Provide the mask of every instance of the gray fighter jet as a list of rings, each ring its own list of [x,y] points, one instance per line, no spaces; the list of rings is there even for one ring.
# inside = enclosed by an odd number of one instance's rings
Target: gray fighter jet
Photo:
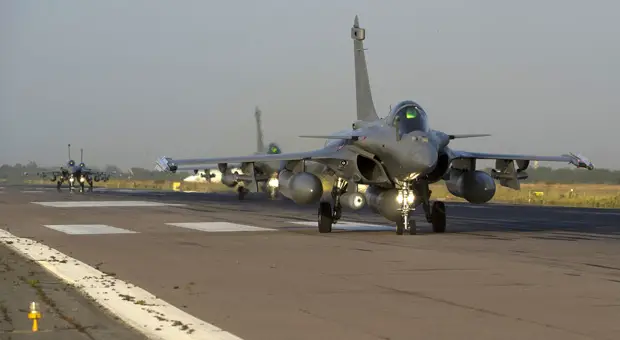
[[[158,159],[159,166],[166,171],[175,171],[179,165],[217,163],[220,168],[225,170],[228,163],[241,162],[247,164],[250,171],[246,175],[251,177],[253,165],[260,162],[282,162],[279,178],[279,189],[282,194],[299,204],[318,204],[318,230],[322,233],[332,232],[332,225],[341,218],[342,206],[355,209],[366,204],[375,212],[396,223],[396,233],[401,235],[406,231],[411,234],[416,233],[415,221],[409,218],[411,211],[421,205],[434,232],[441,233],[446,230],[446,211],[444,203],[439,201],[431,202],[429,184],[444,180],[449,191],[453,194],[475,204],[485,203],[492,199],[496,190],[495,178],[500,185],[518,190],[520,180],[527,178],[526,170],[531,161],[567,162],[579,168],[594,169],[592,163],[583,157],[572,153],[559,156],[544,156],[493,154],[452,150],[449,146],[450,141],[459,138],[477,137],[489,135],[454,135],[431,129],[427,113],[414,101],[403,101],[392,107],[389,114],[382,119],[377,116],[371,93],[363,43],[366,31],[360,27],[356,15],[351,32],[354,53],[357,107],[357,120],[353,122],[351,129],[327,136],[301,136],[328,139],[323,148],[307,152],[184,160],[164,157]],[[495,160],[495,167],[490,174],[475,168],[477,159]],[[330,198],[323,197],[322,184],[319,177],[333,177],[333,185]],[[368,185],[365,196],[357,192],[357,184]],[[306,165],[309,161],[324,167],[311,169]]]
[[[78,165],[71,157],[71,144],[68,144],[68,158],[69,160],[64,167],[62,166],[57,170],[47,170],[36,173],[37,175],[44,179],[51,177],[51,181],[57,183],[57,190],[60,191],[61,187],[64,182],[68,182],[70,191],[73,191],[75,187],[76,181],[80,188],[80,192],[84,192],[85,187],[85,183],[89,183],[89,191],[93,191],[93,181],[97,182],[101,181],[106,182],[108,181],[112,173],[96,171],[86,167],[86,165],[83,160],[83,149],[80,149],[81,153],[80,162]]]
[[[252,172],[251,163],[243,163],[235,165],[228,164],[225,170],[221,172],[221,182],[225,185],[231,188],[237,187],[238,196],[240,200],[244,199],[245,195],[251,192],[256,192],[259,188],[268,193],[271,198],[275,198],[277,194],[278,182],[278,173],[281,167],[281,162],[277,161],[271,162],[255,162],[253,166],[254,170],[254,175],[245,175]],[[281,154],[281,148],[277,143],[272,142],[265,146],[264,142],[261,117],[263,112],[257,107],[255,109],[255,115],[257,131],[257,142],[255,155],[270,154]],[[177,171],[193,171],[196,175],[201,168],[195,166],[193,167],[179,167]],[[204,177],[210,179],[215,177],[213,169],[204,167]],[[259,185],[250,185],[255,182]],[[193,163],[184,163],[188,165]]]

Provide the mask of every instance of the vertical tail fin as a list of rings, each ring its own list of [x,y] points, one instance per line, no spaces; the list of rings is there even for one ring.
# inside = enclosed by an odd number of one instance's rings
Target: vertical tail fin
[[[80,162],[83,163],[83,149],[81,148],[80,150],[81,154],[80,158]]]
[[[363,43],[365,36],[365,28],[360,28],[357,14],[355,17],[353,26],[351,30],[351,37],[354,41],[354,52],[355,74],[356,91],[357,111],[357,119],[364,121],[378,120],[372,96]]]
[[[258,106],[256,106],[255,110],[255,114],[257,130],[257,153],[261,153],[265,152],[265,148],[263,138],[263,133],[261,121],[261,116],[262,112],[260,110]]]
[[[69,148],[71,148],[71,144],[68,144],[68,160],[71,160],[71,152],[70,154],[71,149]]]

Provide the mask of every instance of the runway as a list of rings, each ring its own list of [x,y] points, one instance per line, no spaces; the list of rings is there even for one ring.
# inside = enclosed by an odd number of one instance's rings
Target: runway
[[[215,194],[102,190],[92,193],[58,193],[45,186],[4,188],[0,194],[1,228],[20,238],[31,238],[117,278],[137,286],[189,314],[244,339],[410,339],[414,337],[429,339],[514,339],[533,338],[556,339],[620,339],[620,237],[620,211],[615,210],[447,203],[448,232],[434,235],[417,211],[418,236],[396,236],[394,227],[369,211],[343,213],[344,224],[331,234],[319,234],[316,228],[316,206],[298,206],[287,200],[270,200],[255,196],[241,202],[234,195]]]

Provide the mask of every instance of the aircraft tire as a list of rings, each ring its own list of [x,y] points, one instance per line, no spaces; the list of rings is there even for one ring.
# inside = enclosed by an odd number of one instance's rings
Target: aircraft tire
[[[320,233],[330,233],[332,230],[333,219],[332,212],[332,208],[330,202],[321,202],[318,209],[318,229]]]
[[[243,200],[245,198],[246,192],[244,187],[240,186],[239,186],[237,190],[238,194],[238,198],[239,200]]]
[[[431,214],[431,220],[432,228],[434,233],[444,233],[446,229],[446,211],[444,202],[436,201],[432,203]]]
[[[409,235],[416,235],[417,231],[417,228],[416,221],[410,218],[409,223]]]
[[[396,223],[396,235],[403,235],[404,233],[404,222],[402,219]]]

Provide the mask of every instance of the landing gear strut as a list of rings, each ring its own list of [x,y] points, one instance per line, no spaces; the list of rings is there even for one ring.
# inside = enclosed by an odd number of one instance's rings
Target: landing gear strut
[[[59,193],[61,190],[61,188],[63,181],[59,180],[57,182],[56,188]]]
[[[439,201],[435,201],[430,204],[430,196],[432,192],[429,188],[428,183],[424,183],[419,187],[422,200],[422,204],[427,222],[431,223],[433,232],[436,233],[444,233],[446,229],[446,210],[444,202]]]
[[[347,181],[339,177],[335,182],[332,189],[332,196],[334,203],[333,211],[332,206],[329,202],[321,202],[318,211],[318,228],[320,233],[330,233],[332,230],[332,225],[340,219],[342,215],[342,207],[340,201],[340,196],[345,193],[348,185]]]
[[[401,217],[396,226],[396,235],[403,235],[404,231],[408,231],[410,235],[416,235],[416,225],[415,220],[410,220],[410,215],[414,202],[415,197],[412,189],[411,191],[411,183],[405,182],[403,186],[398,193],[397,200],[400,205]]]

